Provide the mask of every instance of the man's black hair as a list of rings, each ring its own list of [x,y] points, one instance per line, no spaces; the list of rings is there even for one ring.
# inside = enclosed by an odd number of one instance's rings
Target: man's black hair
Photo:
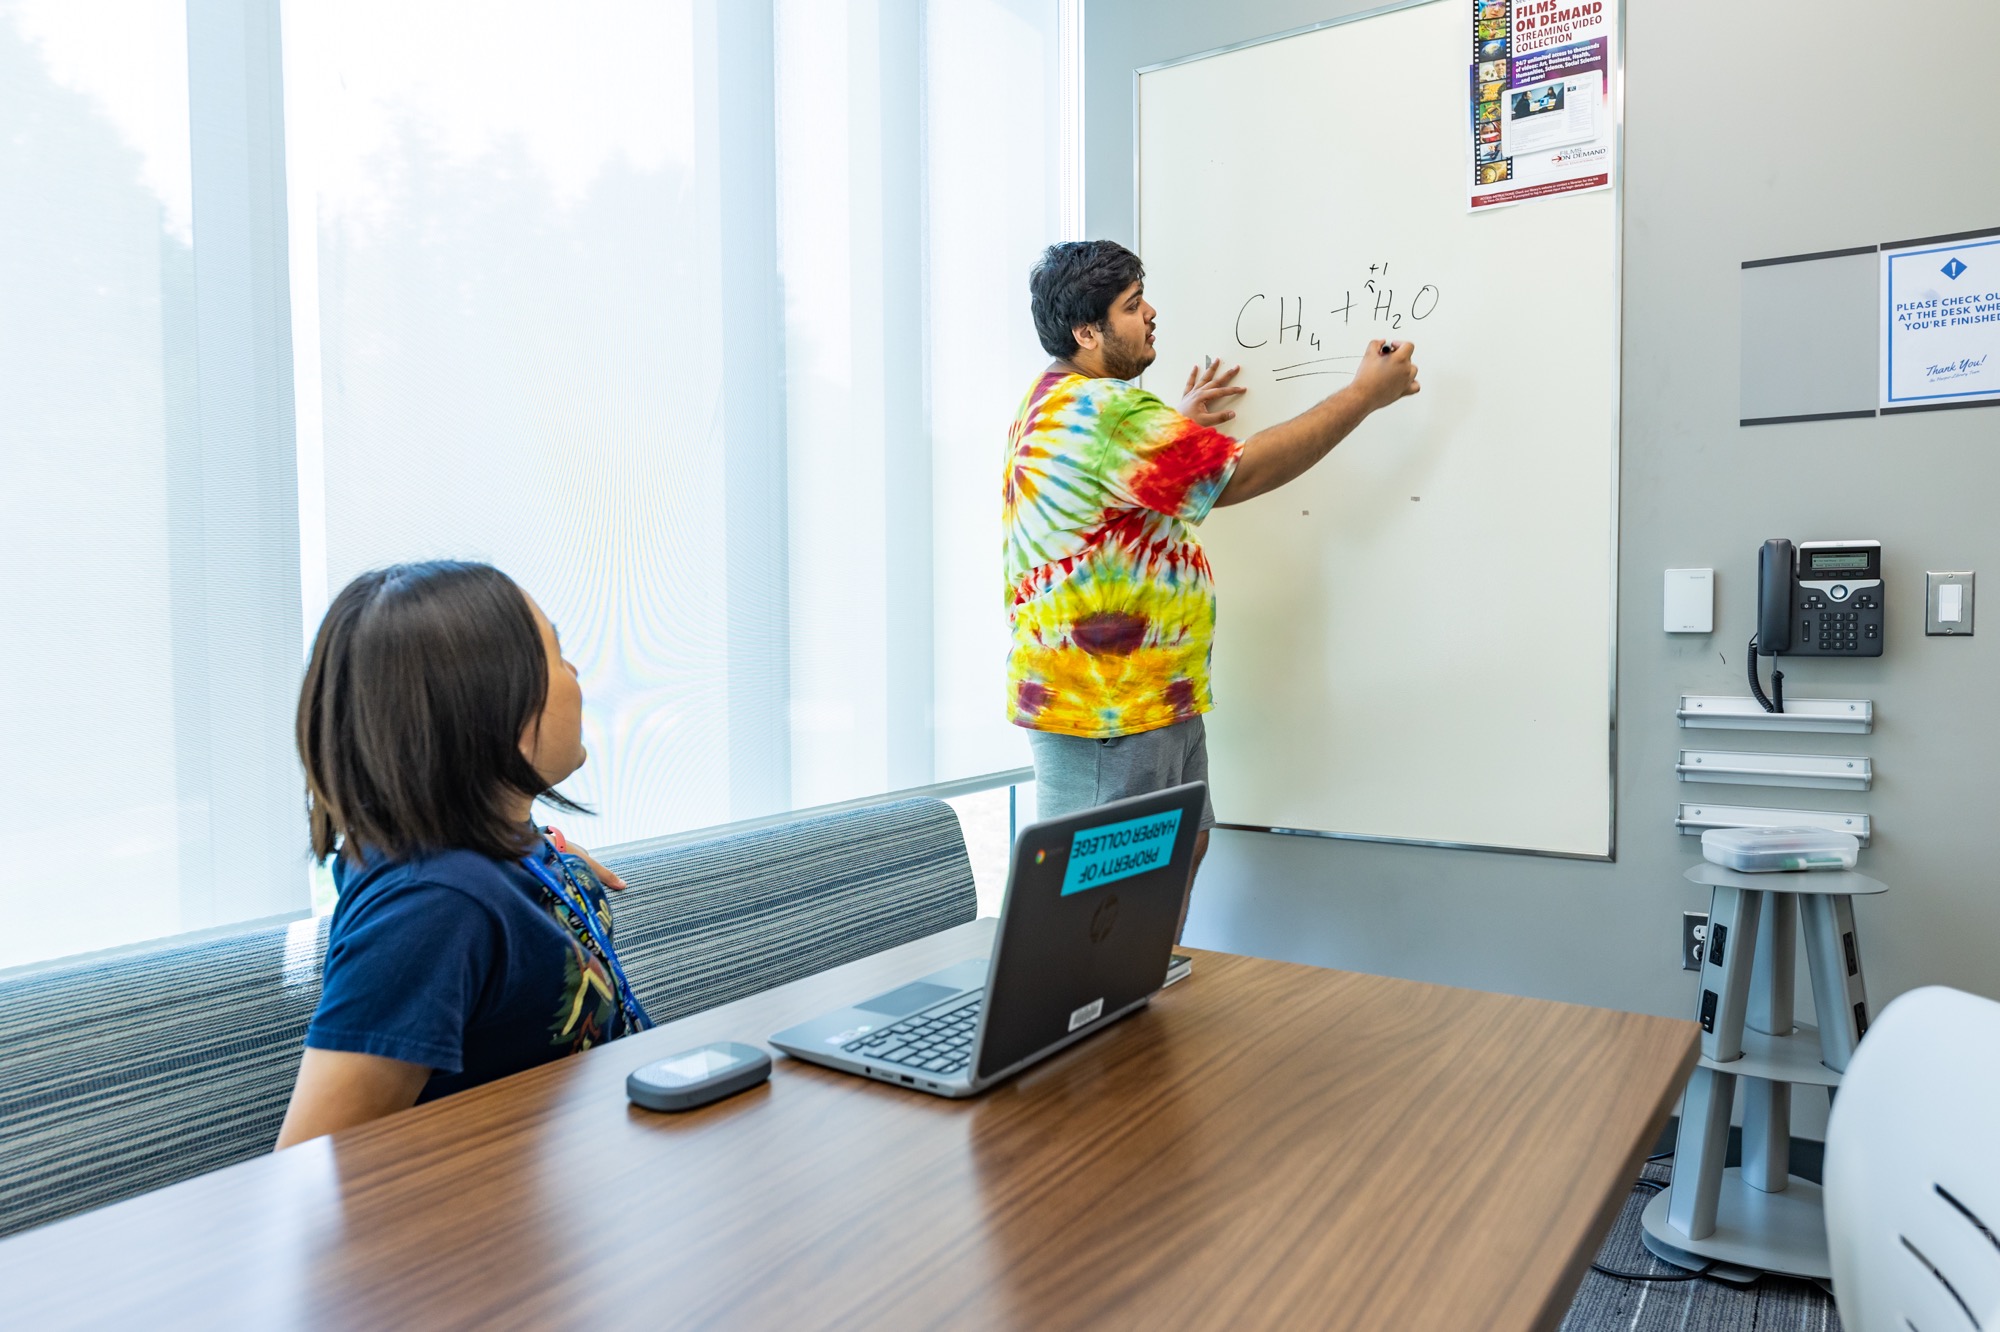
[[[1079,349],[1072,330],[1082,324],[1104,326],[1117,295],[1145,275],[1140,257],[1112,240],[1062,242],[1048,247],[1030,274],[1031,312],[1041,346],[1053,357],[1069,357]]]

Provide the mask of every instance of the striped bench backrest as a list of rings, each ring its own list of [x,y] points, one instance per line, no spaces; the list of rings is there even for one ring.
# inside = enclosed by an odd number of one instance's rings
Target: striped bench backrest
[[[303,1033],[317,1002],[328,920],[322,917],[33,970],[0,980],[0,1236],[173,1183],[266,1152],[275,1139],[298,1067]],[[606,849],[602,858],[631,885],[613,899],[618,949],[642,1001],[656,1021],[670,1021],[971,920],[976,914],[973,880],[955,813],[937,800],[916,800],[801,820],[691,844],[640,843]]]
[[[634,843],[608,851],[604,861],[629,883],[627,892],[613,895],[617,949],[641,1002],[655,1022],[667,1022],[863,957],[976,918],[976,890],[956,814],[941,801],[924,799],[854,810],[681,845]]]
[[[301,1039],[318,999],[327,917],[197,939],[29,972],[0,982],[0,1234],[7,1234],[197,1175],[269,1150],[282,1120],[300,1057]]]

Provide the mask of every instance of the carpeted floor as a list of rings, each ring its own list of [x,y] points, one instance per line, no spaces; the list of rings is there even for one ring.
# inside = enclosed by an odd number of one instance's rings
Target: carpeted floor
[[[1831,1297],[1809,1282],[1769,1276],[1747,1289],[1699,1278],[1689,1281],[1644,1283],[1619,1280],[1588,1272],[1559,1332],[1796,1332],[1838,1332],[1840,1321]],[[1635,1188],[1596,1261],[1621,1271],[1672,1274],[1680,1270],[1655,1258],[1641,1244],[1640,1216],[1651,1192]],[[1647,1176],[1665,1182],[1670,1162],[1648,1165]]]

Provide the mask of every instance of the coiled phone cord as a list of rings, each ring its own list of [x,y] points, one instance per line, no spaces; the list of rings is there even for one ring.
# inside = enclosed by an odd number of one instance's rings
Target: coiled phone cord
[[[1783,713],[1782,671],[1778,669],[1774,660],[1770,696],[1766,695],[1759,678],[1757,665],[1760,640],[1754,634],[1748,645],[1748,663],[1747,670],[1750,687],[1755,698],[1766,712]]]

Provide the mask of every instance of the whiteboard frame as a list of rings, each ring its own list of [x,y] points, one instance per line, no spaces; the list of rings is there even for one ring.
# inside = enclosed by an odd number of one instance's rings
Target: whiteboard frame
[[[1619,537],[1622,497],[1622,439],[1624,160],[1625,40],[1629,0],[1620,0],[1610,62],[1616,76],[1611,94],[1614,121],[1613,212],[1613,354],[1611,367],[1610,550],[1607,729],[1608,828],[1604,855],[1499,845],[1248,824],[1218,823],[1219,829],[1435,849],[1471,851],[1613,864],[1617,861],[1619,697],[1618,656],[1619,606],[1622,554]],[[1135,68],[1132,79],[1132,198],[1135,247],[1143,260],[1140,78],[1147,74],[1246,49],[1429,4],[1462,4],[1466,0],[1396,0],[1376,7]]]

